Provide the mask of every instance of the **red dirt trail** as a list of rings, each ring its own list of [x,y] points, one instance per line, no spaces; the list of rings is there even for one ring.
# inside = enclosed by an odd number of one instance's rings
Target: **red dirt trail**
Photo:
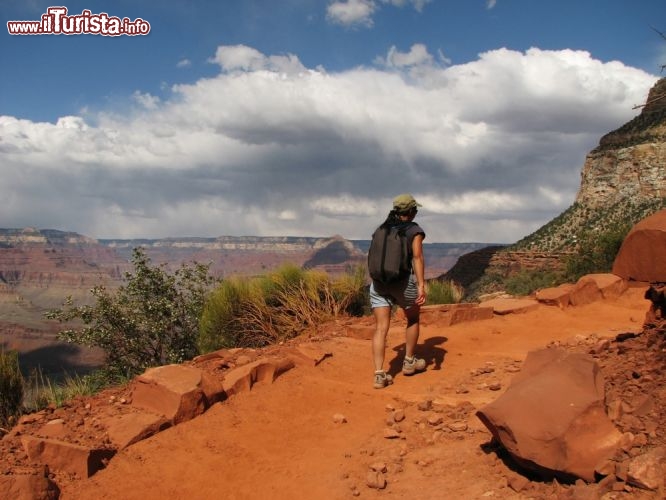
[[[119,452],[104,469],[88,479],[61,483],[61,499],[141,499],[315,499],[388,498],[498,499],[556,498],[559,485],[534,482],[516,492],[515,475],[490,442],[490,434],[473,413],[503,393],[528,351],[556,342],[567,344],[595,342],[597,338],[613,338],[620,332],[640,332],[650,304],[643,297],[645,286],[628,289],[620,298],[564,309],[540,304],[534,311],[448,326],[436,323],[423,325],[417,354],[428,359],[427,371],[408,378],[399,373],[404,343],[404,324],[394,322],[389,333],[387,355],[396,383],[385,389],[373,390],[370,341],[345,336],[347,323],[368,324],[369,319],[346,320],[330,326],[317,340],[317,347],[332,354],[316,366],[299,366],[278,377],[273,384],[260,384],[209,409],[204,415],[169,429]],[[386,488],[379,490],[366,485],[370,467],[385,468]],[[398,431],[395,438],[384,437],[393,410],[404,410],[405,419],[389,428]],[[347,422],[335,422],[334,415],[342,414]]]

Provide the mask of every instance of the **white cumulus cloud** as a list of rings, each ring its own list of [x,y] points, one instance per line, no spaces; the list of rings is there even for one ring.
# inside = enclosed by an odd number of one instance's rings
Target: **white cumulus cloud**
[[[408,52],[400,52],[394,45],[390,48],[385,59],[379,59],[379,61],[390,67],[400,68],[428,64],[432,64],[433,60],[433,56],[428,52],[427,47],[423,44],[413,44]]]
[[[133,99],[141,106],[147,109],[152,110],[156,109],[160,101],[159,97],[152,95],[148,93],[142,93],[139,91],[135,91],[132,95]]]
[[[329,4],[327,8],[327,17],[331,22],[347,26],[362,25],[371,27],[373,23],[372,16],[376,9],[376,3],[372,0],[339,0]]]
[[[418,12],[422,12],[425,6],[433,0],[379,0],[379,4],[376,0],[335,0],[327,5],[327,18],[330,22],[348,27],[372,27],[374,24],[373,15],[380,9],[382,5],[387,5],[401,8],[407,5],[411,5]]]
[[[416,11],[421,12],[427,4],[433,0],[380,0],[384,3],[390,4],[397,7],[402,7],[409,4],[413,6]]]
[[[218,47],[215,57],[209,61],[219,64],[222,69],[226,71],[242,70],[246,71],[251,70],[255,71],[260,70],[274,71],[288,73],[296,73],[307,70],[299,60],[297,56],[291,54],[266,56],[255,49],[244,45],[237,45],[233,46],[224,46]]]
[[[486,52],[467,64],[442,66],[430,56],[427,47],[416,44],[408,52],[388,51],[391,67],[361,67],[337,72],[304,65],[295,54],[265,54],[249,46],[220,46],[211,59],[221,68],[217,75],[172,87],[171,97],[160,100],[141,90],[132,96],[141,106],[126,114],[103,113],[63,117],[53,124],[0,115],[0,162],[2,169],[0,227],[36,226],[72,230],[94,237],[141,237],[241,235],[342,235],[349,238],[368,238],[390,208],[392,198],[400,192],[412,192],[423,205],[418,216],[431,241],[515,242],[566,209],[575,197],[585,156],[604,134],[622,125],[639,112],[631,107],[644,101],[657,76],[614,62],[600,62],[584,51],[531,49],[525,52],[499,49]]]

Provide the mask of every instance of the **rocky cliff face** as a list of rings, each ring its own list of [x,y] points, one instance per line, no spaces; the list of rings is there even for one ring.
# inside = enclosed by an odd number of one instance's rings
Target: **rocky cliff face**
[[[647,201],[666,197],[666,79],[662,79],[653,86],[641,114],[623,126],[601,138],[599,145],[587,156],[581,175],[581,185],[576,199],[576,203],[593,208],[603,207],[616,204],[629,199]]]
[[[94,246],[98,243],[95,239],[86,237],[76,233],[47,229],[41,230],[29,227],[21,229],[0,229],[0,248],[23,247],[33,245],[66,246],[64,245],[85,246]]]
[[[52,230],[27,229],[0,229],[0,282],[4,290],[13,292],[22,287],[31,286],[41,288],[47,288],[51,286],[69,287],[90,286],[100,283],[106,283],[119,280],[127,264],[112,250],[101,245],[95,240],[75,233]]]
[[[170,249],[209,250],[209,251],[222,250],[269,252],[283,252],[290,253],[308,251],[319,248],[326,244],[324,238],[304,237],[291,237],[222,236],[215,238],[175,238],[153,239],[104,239],[99,241],[104,245],[116,250],[120,253],[130,255],[132,249],[140,245],[148,251],[162,249]]]
[[[557,217],[535,232],[493,257],[490,264],[490,269],[502,275],[519,269],[539,267],[537,260],[547,263],[548,268],[558,267],[561,258],[575,250],[578,242],[591,235],[600,234],[622,225],[630,227],[642,219],[666,206],[666,77],[654,85],[640,114],[625,125],[601,138],[598,146],[587,155],[581,174],[581,184],[574,204]],[[521,260],[521,265],[507,265],[507,261],[514,263]]]
[[[176,268],[183,262],[191,262],[210,263],[211,274],[221,277],[235,275],[245,276],[262,274],[286,262],[300,266],[310,263],[307,267],[318,267],[328,270],[330,265],[342,265],[341,270],[348,264],[352,264],[359,260],[359,250],[350,242],[338,236],[330,238],[306,237],[221,236],[213,238],[183,238],[112,240],[99,240],[102,244],[118,253],[121,257],[127,260],[131,258],[132,249],[138,246],[143,247],[153,262],[167,264],[172,268]],[[338,251],[334,251],[337,245]]]

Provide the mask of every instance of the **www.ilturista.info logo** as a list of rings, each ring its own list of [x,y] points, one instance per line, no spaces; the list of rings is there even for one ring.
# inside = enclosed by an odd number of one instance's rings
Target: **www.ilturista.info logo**
[[[110,16],[106,13],[94,14],[89,10],[84,10],[78,15],[68,15],[68,8],[60,6],[53,6],[48,8],[39,21],[7,21],[7,27],[10,35],[45,35],[58,34],[72,35],[89,34],[107,36],[119,36],[124,35],[133,36],[150,34],[150,23],[140,18],[133,21],[126,17],[122,18]]]

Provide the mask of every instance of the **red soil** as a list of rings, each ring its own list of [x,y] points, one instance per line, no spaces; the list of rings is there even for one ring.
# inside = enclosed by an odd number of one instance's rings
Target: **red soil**
[[[272,499],[403,498],[490,499],[566,498],[583,493],[585,486],[562,486],[555,483],[528,482],[511,469],[474,413],[476,409],[500,396],[529,351],[556,342],[583,349],[623,332],[641,332],[648,307],[644,288],[629,288],[620,298],[564,309],[540,304],[534,311],[448,326],[435,323],[422,326],[419,355],[428,359],[427,372],[406,378],[398,372],[404,345],[404,324],[395,321],[389,333],[387,355],[396,383],[382,390],[373,390],[370,342],[345,336],[347,324],[372,324],[368,318],[332,324],[315,339],[318,347],[332,354],[316,366],[299,366],[280,376],[272,385],[260,384],[209,409],[204,415],[169,429],[117,453],[106,468],[85,481],[57,477],[62,499],[247,499],[268,498]],[[380,490],[366,485],[371,467],[385,469],[386,487]],[[655,494],[633,489],[613,498],[659,498]],[[405,419],[388,427],[395,410],[404,410]],[[397,437],[385,437],[386,429],[392,429]]]

